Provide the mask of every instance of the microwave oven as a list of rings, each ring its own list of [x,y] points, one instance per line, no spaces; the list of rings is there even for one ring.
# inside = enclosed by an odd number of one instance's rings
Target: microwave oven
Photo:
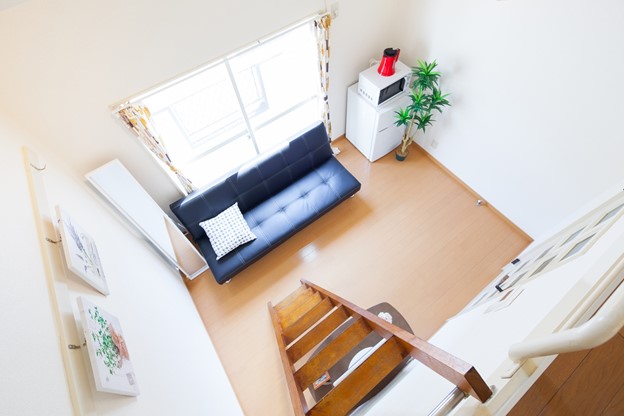
[[[373,66],[363,71],[359,74],[358,85],[358,93],[368,102],[374,106],[377,106],[408,89],[411,79],[411,69],[406,65],[399,61],[395,62],[395,73],[390,76],[382,76],[377,71],[377,67]]]

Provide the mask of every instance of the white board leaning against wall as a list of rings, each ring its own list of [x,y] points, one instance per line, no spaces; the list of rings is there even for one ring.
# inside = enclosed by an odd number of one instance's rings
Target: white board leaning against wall
[[[131,225],[135,227],[150,244],[173,266],[186,275],[189,279],[193,279],[208,268],[207,264],[203,257],[144,189],[119,160],[116,159],[84,175],[89,182],[107,202],[111,204]]]

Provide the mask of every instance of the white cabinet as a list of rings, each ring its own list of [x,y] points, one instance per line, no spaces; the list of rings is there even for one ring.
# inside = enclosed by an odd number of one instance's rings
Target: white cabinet
[[[398,127],[394,124],[395,120],[395,111],[410,104],[409,91],[404,92],[376,107],[367,102],[357,91],[357,83],[348,88],[346,138],[369,160],[373,162],[390,152],[398,146],[404,131],[404,127]]]

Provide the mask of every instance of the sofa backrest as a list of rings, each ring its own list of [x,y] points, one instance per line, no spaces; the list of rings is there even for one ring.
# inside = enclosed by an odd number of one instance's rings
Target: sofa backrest
[[[170,205],[171,210],[179,218],[196,240],[205,235],[203,230],[198,223],[215,216],[236,202],[244,213],[282,190],[329,159],[333,155],[328,137],[324,125],[319,122],[290,141],[243,166],[238,172],[219,182],[195,191]]]

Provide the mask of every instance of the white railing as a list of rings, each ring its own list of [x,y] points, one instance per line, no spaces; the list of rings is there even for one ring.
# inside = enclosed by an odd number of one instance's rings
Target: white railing
[[[428,416],[445,416],[449,414],[460,402],[469,396],[457,387],[454,388],[429,414]]]
[[[610,340],[624,325],[624,284],[619,284],[624,274],[624,263],[620,262],[616,268],[611,272],[607,282],[617,281],[619,285],[594,315],[582,325],[538,338],[526,340],[512,345],[509,350],[509,356],[513,361],[518,363],[530,358],[583,350],[594,348]]]

